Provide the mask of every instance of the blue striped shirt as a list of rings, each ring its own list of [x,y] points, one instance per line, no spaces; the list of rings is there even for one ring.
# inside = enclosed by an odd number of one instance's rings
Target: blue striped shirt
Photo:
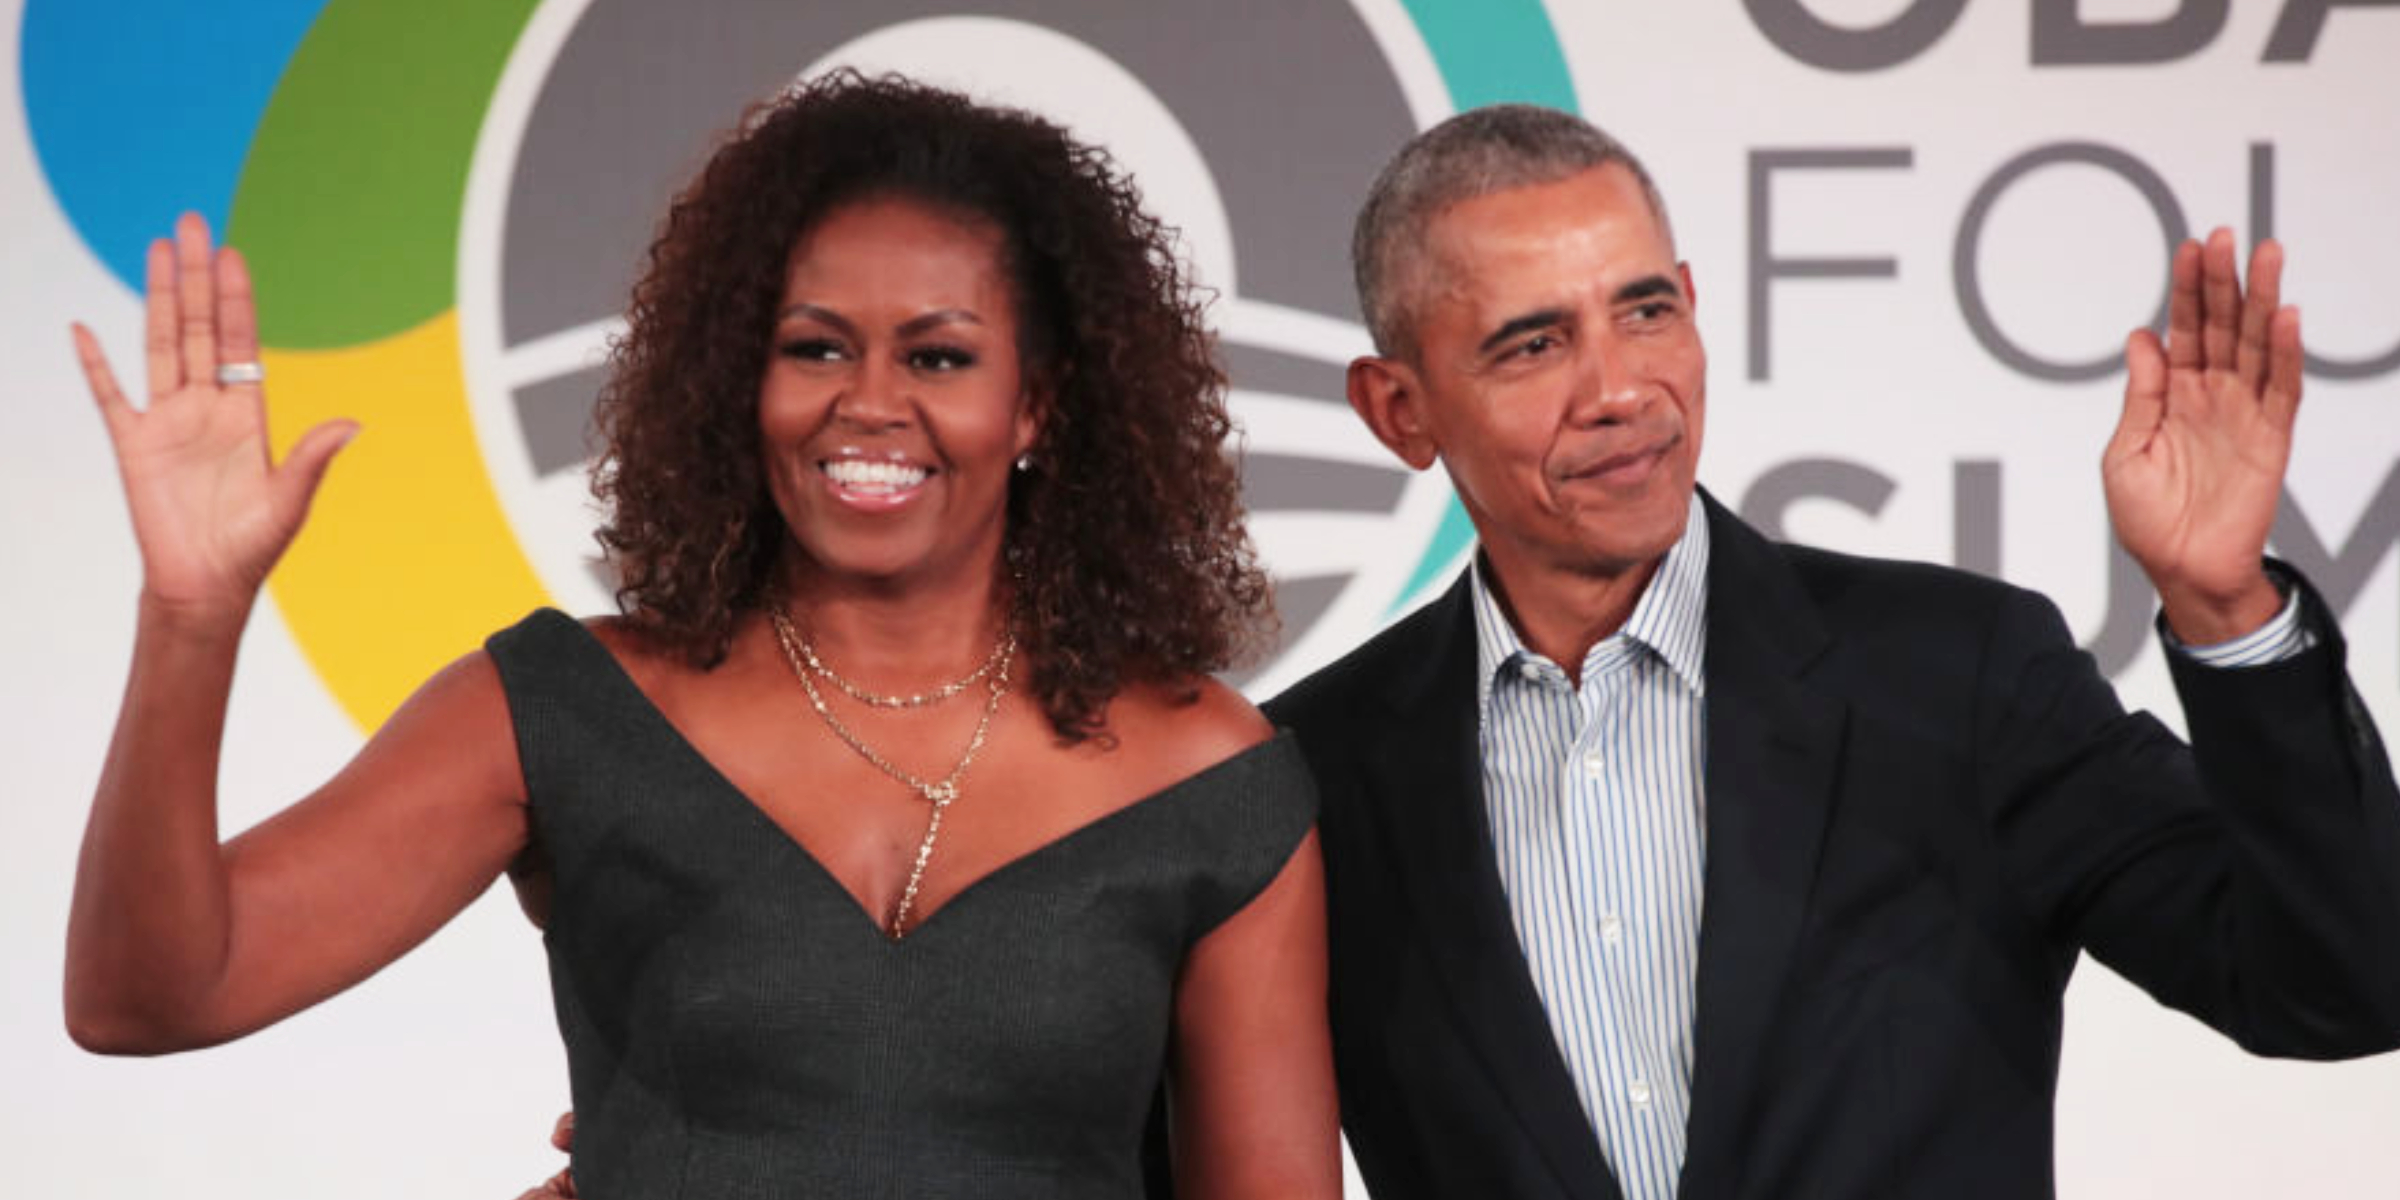
[[[2162,616],[2156,624],[2170,652],[2180,653],[2201,665],[2217,668],[2235,668],[2276,663],[2295,656],[2317,644],[2316,636],[2299,618],[2300,605],[2294,589],[2287,580],[2271,572],[2279,589],[2284,593],[2285,601],[2277,616],[2251,633],[2230,641],[2204,646],[2189,646],[2177,638]]]
[[[1703,777],[1704,654],[1709,542],[1706,517],[1695,498],[1683,537],[1672,547],[1624,625],[1585,654],[1577,688],[1560,667],[1522,644],[1477,563],[1472,586],[1479,645],[1482,778],[1501,879],[1521,946],[1569,1075],[1628,1200],[1669,1200],[1684,1158],[1692,1060],[1693,1008],[1704,862]]]
[[[1477,555],[1471,582],[1479,657],[1479,736],[1485,801],[1500,877],[1526,963],[1586,1116],[1628,1200],[1672,1200],[1684,1158],[1694,1040],[1693,1011],[1705,856],[1704,663],[1709,537],[1705,512],[1695,497],[1683,537],[1671,548],[1622,628],[1587,651],[1576,687],[1558,665],[1525,646],[1503,610]],[[2286,659],[2313,644],[2293,598],[2270,624],[2239,640],[2205,648],[2168,644],[2206,666],[2237,667]]]

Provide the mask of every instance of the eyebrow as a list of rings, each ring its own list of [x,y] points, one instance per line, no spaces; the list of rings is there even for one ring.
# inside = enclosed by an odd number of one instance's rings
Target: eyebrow
[[[1620,304],[1662,296],[1681,298],[1682,290],[1679,283],[1671,277],[1663,274],[1654,274],[1630,282],[1620,288],[1611,298],[1612,304]]]
[[[1486,353],[1527,332],[1563,325],[1570,317],[1565,307],[1550,307],[1524,314],[1506,321],[1478,344],[1477,353]],[[1677,280],[1663,274],[1654,274],[1631,281],[1620,287],[1610,298],[1611,305],[1620,305],[1662,296],[1681,298],[1682,290]]]
[[[985,323],[976,313],[962,309],[941,309],[911,318],[896,328],[901,337],[910,337],[945,324],[960,323],[980,326]],[[778,320],[796,317],[804,317],[828,324],[851,336],[856,336],[858,331],[854,323],[839,313],[810,303],[802,302],[787,306],[778,315]]]
[[[1484,354],[1527,332],[1562,325],[1569,316],[1564,308],[1552,307],[1525,314],[1506,321],[1478,345],[1477,354]]]
[[[796,317],[803,317],[833,326],[847,335],[855,336],[856,328],[849,320],[838,313],[812,304],[803,302],[788,305],[778,313],[778,322]]]
[[[902,337],[913,336],[942,325],[955,323],[982,326],[984,322],[976,313],[962,309],[944,309],[921,315],[904,322],[898,328],[898,332]]]

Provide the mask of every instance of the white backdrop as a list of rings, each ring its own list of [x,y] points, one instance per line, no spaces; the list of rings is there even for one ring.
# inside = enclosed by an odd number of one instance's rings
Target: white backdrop
[[[1805,541],[1989,568],[2050,593],[2089,640],[2136,600],[2111,593],[2095,458],[2115,415],[2117,377],[2050,380],[2024,363],[2098,360],[2149,315],[2165,268],[2160,195],[2193,225],[2254,230],[2267,197],[2312,348],[2340,362],[2378,359],[2400,340],[2400,241],[2389,234],[2400,199],[2400,6],[2275,2],[2175,0],[2008,4],[1985,0],[1784,0],[1678,5],[1552,0],[1549,24],[1580,107],[1645,154],[1669,199],[1715,358],[1705,484]],[[0,412],[0,710],[12,775],[0,826],[0,1196],[510,1196],[557,1166],[542,1139],[567,1093],[536,936],[499,890],[409,957],[350,994],[240,1044],[158,1062],[94,1059],[66,1041],[58,1008],[61,943],[77,838],[123,676],[139,572],[102,431],[72,367],[66,320],[90,322],[129,369],[138,353],[139,304],[78,234],[33,148],[20,89],[22,0],[0,6],[0,340],[13,375]],[[2259,1062],[2093,967],[2072,990],[2059,1128],[2060,1191],[2068,1197],[2391,1196],[2400,1184],[2400,1058],[2330,1066]],[[834,58],[899,64],[1052,111],[1119,148],[1219,287],[1229,335],[1337,362],[1359,339],[1348,313],[1310,313],[1244,296],[1227,245],[1237,229],[1169,113],[1136,76],[1066,32],[935,21],[793,52],[791,71]],[[2400,364],[2311,378],[2289,490],[2315,550],[2278,535],[2287,556],[2325,558],[2343,579],[2354,675],[2388,732],[2400,726],[2400,490],[2382,491],[2400,465]],[[270,599],[252,626],[234,697],[223,779],[227,828],[247,825],[330,774],[360,743],[352,712]],[[1389,609],[1442,510],[1438,485],[1412,484],[1380,514],[1263,514],[1259,533],[1273,564],[1290,575],[1339,564],[1355,583],[1255,685],[1262,693],[1370,631]],[[1358,0],[1358,12],[1416,122],[1447,112],[1440,5]],[[1248,387],[1237,398],[1255,450],[1306,444],[1331,461],[1378,462],[1361,432]],[[468,249],[507,191],[492,174],[503,131],[486,126],[467,200]],[[2128,702],[2173,713],[2156,648],[2143,643],[2118,676]],[[540,495],[514,493],[492,468],[519,529],[574,520]],[[564,37],[584,5],[558,0],[537,14],[525,42]],[[2127,35],[2036,31],[2059,14],[2146,28]],[[2303,59],[2275,30],[2314,9],[2325,18]],[[500,89],[542,87],[544,61],[522,46]],[[1768,261],[1845,260],[1814,279]],[[462,250],[462,312],[484,271]],[[2063,63],[2079,51],[2132,62]],[[1891,62],[1860,70],[1875,43]]]

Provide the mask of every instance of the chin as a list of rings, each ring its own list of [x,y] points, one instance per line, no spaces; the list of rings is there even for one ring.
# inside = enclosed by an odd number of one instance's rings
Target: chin
[[[1689,502],[1680,500],[1671,510],[1659,508],[1609,517],[1597,517],[1581,541],[1591,562],[1611,572],[1643,565],[1662,559],[1683,536]]]
[[[891,545],[855,546],[795,540],[802,558],[816,574],[830,578],[878,582],[899,580],[922,568],[929,556],[911,553]]]

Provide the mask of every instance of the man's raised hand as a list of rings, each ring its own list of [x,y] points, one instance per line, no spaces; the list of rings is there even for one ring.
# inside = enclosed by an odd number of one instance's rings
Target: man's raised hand
[[[2251,253],[2247,292],[2236,268],[2234,235],[2221,227],[2203,244],[2187,241],[2174,254],[2168,333],[2164,345],[2151,330],[2135,330],[2125,346],[2128,375],[2123,414],[2103,456],[2103,478],[2111,520],[2121,543],[2143,568],[2161,597],[2169,625],[2184,642],[2201,645],[2231,640],[2264,625],[2279,609],[2282,599],[2260,566],[2284,478],[2303,381],[2299,310],[2279,302],[2283,250],[2269,239]]]

